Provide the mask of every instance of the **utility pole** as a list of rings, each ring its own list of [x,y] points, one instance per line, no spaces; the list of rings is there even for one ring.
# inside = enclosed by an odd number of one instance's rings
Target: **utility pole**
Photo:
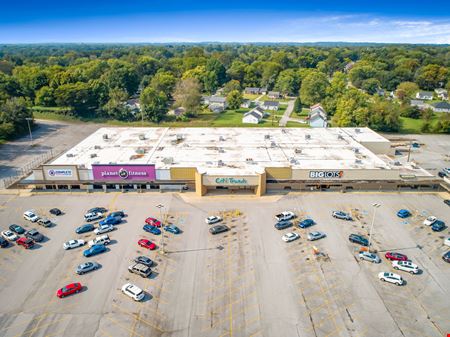
[[[34,145],[33,144],[32,134],[30,125],[30,121],[34,120],[31,118],[25,118],[27,122],[29,131],[30,141],[30,146]]]
[[[408,156],[407,161],[408,163],[410,161],[410,157],[412,144],[412,140],[410,140],[409,148],[408,152]]]
[[[375,216],[377,208],[379,208],[381,205],[377,203],[373,203],[375,204],[372,204],[373,210],[373,214],[372,221],[369,234],[369,240],[368,247],[370,253],[372,237],[373,228],[375,220]]]
[[[162,208],[164,208],[164,205],[160,204],[159,204],[155,207],[159,208],[160,213],[161,231],[161,251],[160,249],[161,254],[165,254],[164,247],[164,225],[162,215]]]

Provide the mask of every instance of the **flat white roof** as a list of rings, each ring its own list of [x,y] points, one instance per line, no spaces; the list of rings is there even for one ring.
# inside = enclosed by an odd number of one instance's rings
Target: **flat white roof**
[[[303,128],[147,128],[131,127],[106,127],[98,130],[55,160],[50,164],[61,165],[70,164],[91,168],[91,164],[155,164],[157,169],[168,169],[172,167],[194,167],[209,174],[253,174],[263,172],[265,167],[284,167],[291,166],[295,169],[390,169],[390,165],[358,142],[377,141],[384,142],[388,140],[367,128],[359,128],[359,132],[352,128],[317,128],[313,129]]]

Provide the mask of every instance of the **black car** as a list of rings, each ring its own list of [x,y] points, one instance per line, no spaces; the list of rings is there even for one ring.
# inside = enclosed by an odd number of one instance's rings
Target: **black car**
[[[438,171],[438,176],[442,178],[447,177],[447,173],[446,173],[442,171],[440,171],[439,173]]]
[[[209,229],[210,233],[214,235],[217,234],[228,231],[231,229],[225,225],[217,225],[215,226],[214,226]]]
[[[349,236],[349,240],[350,242],[359,244],[363,246],[368,246],[369,244],[367,239],[363,236],[355,234],[350,234]]]
[[[16,224],[12,224],[9,226],[9,230],[18,234],[22,234],[25,233],[25,229],[19,225]]]
[[[431,227],[432,231],[438,232],[443,231],[446,227],[446,226],[444,222],[440,220],[436,220]]]
[[[134,262],[143,264],[149,267],[150,267],[155,263],[151,259],[145,256],[139,256],[134,259]]]
[[[291,227],[293,225],[291,221],[281,221],[277,223],[273,226],[277,229],[280,230]]]
[[[2,237],[0,237],[0,247],[4,248],[8,246],[9,244],[9,242],[5,239]]]
[[[445,201],[444,199],[444,203],[449,206],[450,206],[450,199],[446,199]]]
[[[63,212],[59,209],[57,208],[54,208],[50,209],[49,213],[54,215],[57,216],[61,215],[62,213]]]
[[[121,217],[121,218],[125,217],[125,215],[124,211],[113,211],[115,212],[111,212],[110,215],[109,213],[107,217]]]
[[[25,237],[34,240],[36,242],[41,242],[44,238],[44,236],[35,229],[28,230],[30,231],[25,232]]]
[[[103,207],[95,207],[90,209],[85,213],[103,213],[103,214],[107,212],[107,209]]]
[[[450,263],[450,251],[446,252],[442,257],[442,258],[445,262]]]

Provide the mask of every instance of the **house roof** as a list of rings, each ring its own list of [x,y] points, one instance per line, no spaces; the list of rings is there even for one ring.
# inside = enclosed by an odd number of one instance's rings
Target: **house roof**
[[[244,114],[244,118],[245,117],[250,115],[253,116],[259,120],[261,120],[262,119],[264,115],[264,111],[259,107],[257,107]]]
[[[269,90],[268,95],[280,95],[280,92],[278,91],[270,91]]]
[[[435,89],[435,92],[438,94],[446,94],[447,92],[447,90],[443,88],[439,88]]]
[[[137,105],[135,104],[139,105],[140,103],[139,98],[132,98],[126,101],[127,106],[128,105]]]
[[[420,100],[411,100],[410,103],[412,105],[421,105],[425,104],[424,101]]]
[[[278,106],[279,104],[279,102],[275,101],[264,101],[264,106]]]
[[[326,121],[327,120],[327,116],[320,112],[320,111],[316,111],[311,114],[310,113],[309,120],[313,120],[319,118],[320,118]]]
[[[420,91],[417,93],[421,96],[433,96],[433,92],[429,91]]]
[[[441,109],[449,109],[450,111],[450,103],[446,102],[437,102],[433,104],[432,104],[434,108]]]
[[[226,98],[221,96],[210,96],[209,98],[209,102],[212,103],[224,103],[226,102]]]

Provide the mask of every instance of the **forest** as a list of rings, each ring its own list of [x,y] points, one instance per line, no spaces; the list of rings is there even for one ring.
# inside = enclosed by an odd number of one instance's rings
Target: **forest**
[[[319,102],[325,108],[333,126],[368,126],[378,131],[400,132],[404,121],[421,121],[420,132],[450,133],[450,112],[437,113],[429,108],[422,109],[410,104],[418,91],[434,92],[437,88],[450,91],[450,47],[427,45],[354,45],[327,46],[230,44],[168,45],[51,44],[47,45],[0,45],[0,139],[11,139],[27,131],[26,118],[32,117],[35,111],[50,111],[79,118],[115,120],[129,122],[142,120],[154,123],[164,123],[168,118],[168,110],[181,106],[186,109],[186,115],[182,117],[187,126],[202,112],[201,96],[214,94],[219,88],[232,107],[239,107],[245,87],[263,87],[281,92],[284,96],[296,99],[295,110],[301,110]],[[131,98],[140,98],[140,113],[133,112],[125,103]],[[433,101],[440,100],[434,93]]]

